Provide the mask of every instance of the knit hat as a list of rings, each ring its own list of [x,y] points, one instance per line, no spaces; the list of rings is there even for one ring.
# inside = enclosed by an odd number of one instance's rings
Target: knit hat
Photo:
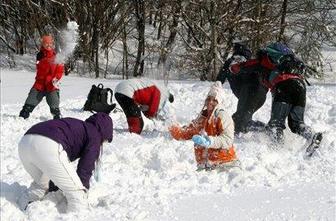
[[[50,44],[53,44],[54,42],[53,37],[50,35],[44,35],[43,37],[42,35],[41,42],[43,44],[48,44],[46,43]]]
[[[222,87],[222,83],[220,81],[216,81],[211,87],[209,92],[208,93],[207,97],[211,96],[215,98],[217,100],[218,104],[222,104],[224,101],[224,91]]]

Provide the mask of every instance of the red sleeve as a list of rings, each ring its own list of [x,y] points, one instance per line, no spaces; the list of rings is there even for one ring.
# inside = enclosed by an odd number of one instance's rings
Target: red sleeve
[[[149,117],[153,117],[157,114],[158,108],[160,101],[160,95],[161,95],[160,91],[156,86],[155,89],[153,91],[151,98],[151,103],[149,105],[149,109],[146,114]]]
[[[55,70],[54,77],[59,80],[62,78],[64,71],[64,65],[62,64],[57,64]]]
[[[255,72],[258,67],[260,63],[257,59],[251,59],[245,62],[237,63],[231,65],[229,69],[233,74],[250,73]]]
[[[251,59],[247,61],[239,64],[240,68],[240,73],[253,73],[258,69],[260,64],[259,60],[255,59]]]

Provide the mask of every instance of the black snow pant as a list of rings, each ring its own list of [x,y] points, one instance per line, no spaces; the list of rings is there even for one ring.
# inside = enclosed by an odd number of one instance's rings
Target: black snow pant
[[[141,111],[140,107],[135,103],[133,99],[123,94],[117,92],[116,94],[115,92],[115,97],[117,101],[123,110],[126,116],[128,125],[129,127],[129,131],[133,133],[138,133],[139,135],[142,131],[144,124],[144,122],[142,118]]]
[[[236,112],[232,116],[235,126],[235,133],[239,133],[241,132],[245,133],[251,130],[256,130],[261,127],[264,128],[266,125],[259,121],[257,122],[252,120],[253,114],[264,104],[266,99],[266,95],[268,91],[265,87],[259,84],[243,84],[240,89],[238,96],[238,103]]]
[[[286,128],[285,123],[287,117],[288,119],[288,125],[291,131],[302,136],[307,139],[311,139],[313,135],[312,129],[304,123],[304,114],[306,102],[306,88],[303,80],[299,79],[289,79],[281,82],[276,85],[272,94],[273,98],[271,114],[271,118],[268,124],[268,129],[275,141],[282,142],[283,140],[283,130]]]
[[[59,90],[55,90],[50,92],[40,91],[36,90],[35,88],[31,88],[31,89],[26,100],[24,105],[20,113],[20,117],[27,118],[28,118],[30,114],[37,105],[42,101],[43,97],[46,97],[47,104],[49,105],[51,114],[54,116],[54,119],[59,119],[61,115],[59,107],[60,101],[60,95]]]

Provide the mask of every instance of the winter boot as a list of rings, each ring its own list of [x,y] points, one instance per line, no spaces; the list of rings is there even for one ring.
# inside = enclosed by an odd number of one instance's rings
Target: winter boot
[[[322,138],[323,138],[322,133],[318,132],[319,133],[315,133],[312,139],[312,142],[311,143],[306,150],[306,155],[309,157],[311,157],[317,148],[319,148]]]
[[[268,134],[269,135],[271,139],[274,144],[280,144],[280,145],[284,144],[284,134],[283,130],[284,130],[283,128],[275,127],[270,127],[269,124],[266,128],[266,134]]]
[[[287,103],[283,102],[273,102],[272,104],[271,117],[270,121],[268,123],[267,127],[267,131],[271,137],[272,141],[276,143],[282,143],[284,142],[284,138],[283,131],[286,127],[285,124],[287,116],[288,117],[291,107],[291,105]]]
[[[89,207],[88,203],[87,194],[84,190],[77,190],[73,191],[66,191],[65,194],[67,201],[68,205],[67,206],[67,212],[75,212],[84,211],[88,209]]]
[[[29,204],[35,201],[40,200],[43,198],[46,193],[46,189],[43,188],[35,182],[33,182],[26,192],[24,192],[19,198],[17,202],[17,203],[19,207],[22,211],[26,210],[26,209],[28,205]]]
[[[60,119],[61,117],[60,109],[58,108],[54,108],[50,109],[50,110],[53,116],[53,119]]]
[[[29,118],[31,112],[33,111],[34,107],[35,106],[25,104],[19,114],[19,117],[21,117],[25,119]]]

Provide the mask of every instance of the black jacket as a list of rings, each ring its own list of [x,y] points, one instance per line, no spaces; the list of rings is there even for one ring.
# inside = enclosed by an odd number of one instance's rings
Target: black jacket
[[[217,76],[217,81],[221,81],[222,84],[224,84],[226,80],[227,79],[230,85],[230,87],[236,97],[239,98],[240,91],[243,86],[259,87],[263,87],[263,85],[261,85],[261,76],[256,73],[244,74],[233,74],[229,69],[229,68],[234,58],[232,57],[225,61],[225,62],[218,75]]]

